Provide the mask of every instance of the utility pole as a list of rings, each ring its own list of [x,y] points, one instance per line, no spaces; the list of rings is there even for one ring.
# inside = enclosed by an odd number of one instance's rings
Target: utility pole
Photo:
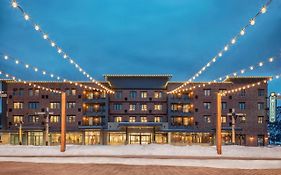
[[[62,92],[61,95],[61,145],[60,150],[61,152],[65,152],[66,148],[66,96],[65,92]]]
[[[232,130],[232,144],[235,144],[236,143],[235,138],[235,134],[236,136],[235,131],[235,126],[236,120],[238,116],[242,116],[246,114],[239,113],[235,113],[235,109],[233,107],[231,113],[226,114],[229,116],[231,116],[231,120],[232,120],[231,124]]]
[[[221,93],[217,93],[217,115],[216,130],[216,142],[217,154],[221,155],[222,153],[222,143],[221,128],[221,101],[222,95]]]
[[[53,112],[49,112],[49,108],[47,106],[46,111],[47,112],[35,112],[36,115],[44,115],[46,116],[45,123],[45,145],[47,146],[51,145],[49,143],[49,115],[52,114],[50,115],[54,114]]]

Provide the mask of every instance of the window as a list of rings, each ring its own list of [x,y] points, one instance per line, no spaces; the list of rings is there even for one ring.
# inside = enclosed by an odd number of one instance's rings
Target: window
[[[29,102],[28,105],[28,109],[38,109],[39,107],[39,102]]]
[[[259,102],[258,105],[258,110],[264,110],[265,108],[265,107],[263,102]]]
[[[193,118],[187,117],[183,117],[182,122],[184,126],[189,126],[193,124]]]
[[[211,103],[209,102],[204,102],[203,104],[205,109],[211,109]]]
[[[122,117],[115,117],[114,120],[116,122],[122,122]]]
[[[115,98],[117,99],[121,99],[122,97],[122,91],[116,91],[115,94]]]
[[[240,96],[246,96],[246,90],[244,89],[243,88],[240,92]]]
[[[239,109],[241,110],[245,110],[246,109],[246,105],[245,102],[239,102]]]
[[[39,89],[29,89],[28,92],[29,96],[39,96]]]
[[[60,109],[60,102],[50,102],[50,109]]]
[[[37,115],[29,115],[28,118],[28,122],[31,123],[39,123],[39,121],[40,117]]]
[[[244,114],[241,118],[241,123],[245,123],[246,121],[246,116]]]
[[[154,122],[161,122],[161,118],[163,117],[154,117]]]
[[[221,123],[226,123],[227,121],[227,117],[226,116],[222,116],[221,119]]]
[[[211,89],[204,89],[204,96],[210,96],[211,94]]]
[[[67,102],[66,107],[68,109],[74,109],[76,105],[76,103],[74,102]]]
[[[227,102],[222,102],[222,110],[226,110],[227,108]]]
[[[68,115],[67,118],[67,123],[75,123],[75,120],[76,116],[74,115]]]
[[[129,117],[129,122],[135,122],[136,121],[136,117]]]
[[[53,123],[58,123],[59,121],[60,116],[58,115],[51,115],[50,118],[50,122]]]
[[[162,92],[160,91],[155,91],[154,94],[154,98],[158,98],[156,99],[162,98]]]
[[[113,106],[114,110],[122,110],[122,104],[114,104]]]
[[[262,124],[264,119],[264,117],[262,116],[258,116],[258,124]]]
[[[76,89],[66,89],[65,91],[66,95],[76,95]]]
[[[161,111],[162,109],[162,104],[155,104],[154,106],[154,110],[156,110]]]
[[[13,108],[16,109],[23,109],[23,102],[14,102],[13,104]]]
[[[13,117],[13,122],[16,124],[20,124],[18,123],[23,122],[23,116],[21,115],[16,115],[14,116]]]
[[[222,94],[227,92],[227,90],[225,89],[219,89],[219,93],[221,93]]]
[[[264,96],[265,94],[265,90],[263,89],[258,89],[258,96]]]
[[[147,117],[141,117],[141,122],[147,122]]]
[[[130,99],[136,99],[137,95],[137,92],[135,91],[130,91],[129,95]]]
[[[129,107],[130,112],[131,111],[135,111],[136,109],[136,104],[130,104]]]
[[[147,104],[142,104],[141,107],[141,111],[147,111]]]
[[[141,98],[147,98],[147,91],[141,91]]]
[[[211,123],[211,117],[209,116],[204,116],[204,122],[207,123]]]
[[[13,95],[16,96],[23,96],[24,94],[24,89],[22,88],[16,89],[18,88],[14,88],[13,91]]]
[[[187,113],[190,112],[191,112],[191,105],[188,104],[184,104],[183,107],[183,112]]]

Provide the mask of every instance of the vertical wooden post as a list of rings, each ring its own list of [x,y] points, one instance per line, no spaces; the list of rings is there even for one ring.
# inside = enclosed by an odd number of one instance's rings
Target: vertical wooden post
[[[219,93],[217,95],[217,116],[216,131],[216,140],[217,154],[220,154],[218,155],[222,154],[222,143],[221,128],[221,99],[222,95],[223,94]]]
[[[61,97],[61,146],[60,150],[61,152],[65,152],[66,148],[66,96],[65,92],[62,92]]]
[[[235,134],[236,136],[235,131],[235,116],[232,115],[232,144],[235,144],[236,141]]]
[[[22,145],[22,121],[20,121],[19,128],[19,145]]]

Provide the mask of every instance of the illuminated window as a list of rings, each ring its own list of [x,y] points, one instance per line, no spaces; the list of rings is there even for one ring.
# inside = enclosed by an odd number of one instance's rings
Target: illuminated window
[[[122,117],[115,117],[114,120],[116,122],[122,122]]]
[[[75,108],[76,104],[75,102],[67,102],[66,107],[67,109],[71,109]]]
[[[136,117],[129,117],[129,122],[135,122],[136,121]]]
[[[50,118],[50,122],[53,123],[58,123],[60,119],[60,116],[58,115],[51,115]]]
[[[156,110],[161,111],[162,109],[162,104],[155,104],[154,106],[154,110]]]
[[[14,102],[13,104],[13,108],[16,109],[23,109],[23,102]]]
[[[204,89],[204,96],[211,96],[211,89]]]
[[[161,122],[162,121],[162,117],[154,117],[154,122]]]
[[[259,102],[258,105],[258,110],[264,110],[265,109],[264,104],[263,102]]]
[[[162,98],[162,92],[160,91],[155,91],[154,94],[154,98],[158,98],[156,99]]]
[[[31,123],[39,123],[39,121],[40,117],[37,115],[29,115],[28,118],[28,122]]]
[[[141,122],[147,122],[147,117],[141,117]]]
[[[241,118],[241,123],[245,123],[246,121],[246,116],[243,115]]]
[[[13,118],[13,122],[16,124],[21,123],[19,122],[23,122],[23,116],[21,115],[14,115]]]
[[[130,104],[129,107],[130,112],[131,111],[135,111],[136,109],[136,104]]]
[[[211,123],[211,116],[204,116],[204,119],[205,123]]]
[[[222,116],[221,119],[221,123],[226,123],[227,121],[227,117],[226,116]]]
[[[191,105],[187,104],[184,104],[183,107],[183,112],[187,113],[190,112],[191,108]]]
[[[141,98],[147,98],[147,91],[141,91]]]
[[[50,102],[50,109],[60,109],[60,102]]]
[[[258,116],[258,124],[262,124],[264,119],[264,117],[262,116]]]
[[[205,109],[211,109],[211,103],[209,102],[204,102],[203,104]]]
[[[75,120],[76,116],[74,115],[68,115],[67,118],[67,123],[75,123]]]
[[[146,104],[142,104],[141,107],[141,111],[147,111],[147,105]]]

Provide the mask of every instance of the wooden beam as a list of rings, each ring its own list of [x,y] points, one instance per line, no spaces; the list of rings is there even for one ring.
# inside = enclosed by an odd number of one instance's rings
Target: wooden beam
[[[61,152],[65,152],[66,148],[66,96],[65,92],[62,92],[61,97],[61,145],[60,150]]]
[[[218,93],[217,96],[217,116],[216,131],[216,140],[217,154],[221,155],[222,153],[222,143],[221,128],[221,102],[222,94]]]

